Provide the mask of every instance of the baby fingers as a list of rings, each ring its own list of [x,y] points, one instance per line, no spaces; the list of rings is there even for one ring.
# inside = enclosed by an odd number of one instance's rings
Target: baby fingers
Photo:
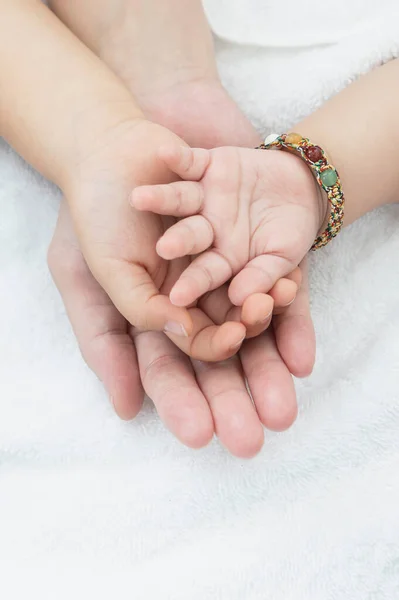
[[[215,250],[208,250],[193,260],[193,261],[185,270],[175,284],[172,289],[169,296],[172,303],[176,306],[182,307],[190,305],[207,292],[214,290],[226,282],[232,275],[233,271],[231,266],[225,258]]]
[[[247,332],[247,338],[254,337],[260,334],[269,327],[272,317],[274,303],[272,297],[266,294],[256,293],[248,297],[242,305],[240,320],[246,328]],[[240,310],[237,306],[235,310]]]
[[[292,267],[286,259],[272,254],[266,254],[258,256],[249,262],[233,279],[229,287],[229,297],[232,303],[237,306],[242,306],[244,302],[251,294],[262,293],[268,293],[276,284],[279,279],[285,276],[292,271]]]
[[[158,255],[166,260],[171,260],[188,255],[193,255],[198,254],[206,250],[212,245],[214,238],[214,233],[212,227],[207,219],[199,215],[194,215],[183,220],[170,227],[159,240],[156,247]]]
[[[236,354],[245,338],[246,332],[243,324],[236,322],[228,322],[224,323],[220,326],[215,325],[207,315],[197,308],[189,309],[193,324],[193,328],[190,336],[185,338],[167,332],[168,337],[184,352],[192,358],[195,359],[208,362],[217,362],[225,360]]]
[[[210,163],[210,159],[211,155],[209,150],[198,148],[191,148],[187,146],[161,147],[159,153],[159,157],[167,166],[172,171],[178,175],[181,179],[191,181],[199,181],[204,175]]]
[[[147,211],[162,215],[181,217],[185,217],[194,215],[202,209],[204,196],[202,186],[195,182],[181,181],[173,183],[161,185],[143,186],[135,188],[131,195],[131,203],[134,208],[141,211]]]
[[[287,307],[292,304],[296,297],[298,289],[300,286],[301,277],[299,269],[296,270],[299,271],[299,277],[295,273],[291,279],[291,275],[290,275],[277,281],[277,282],[269,292],[269,295],[274,299],[274,314],[278,314],[283,311]]]

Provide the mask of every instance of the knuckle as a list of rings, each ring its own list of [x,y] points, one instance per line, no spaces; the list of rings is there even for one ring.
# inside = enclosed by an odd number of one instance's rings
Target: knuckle
[[[151,324],[150,319],[150,303],[153,297],[151,284],[145,280],[136,284],[131,294],[133,299],[142,294],[144,297],[140,307],[133,300],[132,305],[132,312],[129,320],[131,324],[141,331],[148,331],[154,328]]]
[[[212,273],[209,269],[206,264],[202,264],[198,266],[199,271],[202,276],[202,277],[206,282],[207,287],[207,291],[208,291],[212,288],[214,280],[213,277]]]
[[[174,209],[176,213],[177,214],[181,214],[183,205],[183,199],[181,186],[178,184],[174,186],[174,190],[172,187],[173,193]]]
[[[193,165],[194,155],[192,150],[188,148],[188,151],[184,152],[184,154],[182,158],[182,165],[184,172],[188,172],[192,169]]]
[[[204,228],[207,240],[213,241],[215,237],[215,233],[213,228],[212,225],[209,220],[202,216]]]
[[[246,268],[257,272],[261,275],[263,282],[264,286],[265,285],[270,289],[274,283],[272,278],[269,272],[265,269],[263,265],[249,264]]]
[[[202,207],[204,203],[204,191],[203,187],[200,183],[196,183],[197,196],[196,197],[196,204],[195,209],[199,211]]]
[[[171,369],[175,369],[181,365],[181,358],[177,354],[171,353],[164,353],[159,355],[152,360],[143,368],[142,375],[142,379],[145,386],[150,382],[160,378],[165,374],[171,373]],[[166,388],[163,389],[166,391]]]

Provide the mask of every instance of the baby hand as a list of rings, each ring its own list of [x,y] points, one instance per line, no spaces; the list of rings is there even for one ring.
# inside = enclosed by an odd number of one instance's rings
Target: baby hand
[[[228,314],[231,307],[223,290],[223,305],[227,319],[216,323],[199,307],[182,308],[172,304],[169,298],[171,289],[189,263],[189,259],[163,260],[156,252],[156,242],[175,221],[171,218],[132,210],[128,203],[129,194],[136,185],[166,183],[175,180],[176,176],[158,156],[159,148],[165,145],[180,147],[184,142],[166,129],[146,121],[124,120],[124,121],[97,136],[77,161],[75,170],[64,188],[81,251],[92,274],[108,296],[121,315],[138,330],[162,330],[183,351],[192,357],[200,360],[215,361],[227,359],[236,353],[245,337],[259,331],[259,323],[271,310],[272,298],[256,298],[256,307],[252,301],[242,307],[243,319],[237,314]],[[209,297],[207,305],[213,306],[214,300]]]
[[[195,149],[179,146],[161,148],[159,155],[166,165],[184,181],[169,184],[137,187],[132,194],[132,203],[135,209],[183,218],[162,235],[157,244],[157,252],[160,257],[169,260],[188,255],[198,255],[184,271],[171,290],[170,299],[175,306],[188,306],[204,294],[219,287],[230,279],[229,298],[234,305],[242,306],[251,295],[270,291],[278,280],[291,272],[300,262],[311,247],[323,221],[326,208],[318,186],[309,169],[301,159],[286,152],[270,151],[228,147],[211,150]]]

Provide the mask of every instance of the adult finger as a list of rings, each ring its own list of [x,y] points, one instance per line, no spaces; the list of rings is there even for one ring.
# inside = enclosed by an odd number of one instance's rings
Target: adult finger
[[[237,322],[226,322],[219,326],[215,325],[203,311],[197,308],[191,308],[189,311],[193,324],[193,329],[191,335],[185,338],[168,333],[168,336],[181,350],[194,359],[215,362],[226,359],[237,353],[242,343],[246,336],[246,330],[244,324]]]
[[[55,234],[49,249],[48,262],[54,280],[59,290],[83,356],[88,365],[96,374],[103,383],[109,394],[118,415],[123,419],[131,419],[140,411],[144,394],[141,384],[134,345],[128,333],[128,325],[126,321],[111,303],[110,299],[91,274],[79,249],[66,203],[64,201],[61,206]]]
[[[309,295],[308,272],[307,258],[300,265],[302,270],[303,276],[302,284],[295,300],[282,314],[273,317],[273,322],[277,345],[280,353],[284,361],[291,373],[297,377],[306,377],[312,372],[315,361],[316,349],[316,341],[314,328],[310,313]]]
[[[154,332],[141,332],[134,331],[134,335],[137,351],[141,378],[145,391],[155,404],[159,416],[171,432],[184,444],[193,448],[199,448],[209,443],[214,433],[214,428],[211,412],[207,402],[196,381],[190,360],[162,333]]]
[[[262,335],[247,341],[243,346],[240,352],[240,356],[245,375],[261,422],[269,429],[276,431],[281,431],[289,427],[294,421],[297,415],[297,406],[295,390],[292,377],[277,348],[272,327]]]
[[[209,404],[213,417],[216,434],[221,442],[233,455],[243,458],[251,458],[261,450],[264,440],[263,428],[247,390],[239,359],[234,358],[227,361],[213,364],[193,361],[193,365],[198,383]]]
[[[123,314],[130,323],[140,330],[150,330],[170,332],[177,336],[186,337],[190,335],[192,330],[192,322],[188,312],[185,308],[175,306],[166,295],[160,294],[151,277],[143,265],[116,258],[109,258],[101,260],[101,267],[94,272],[99,282],[110,296],[119,312]]]

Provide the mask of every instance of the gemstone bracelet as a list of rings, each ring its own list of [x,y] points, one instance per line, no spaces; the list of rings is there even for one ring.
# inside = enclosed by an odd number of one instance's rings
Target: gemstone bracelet
[[[327,226],[323,232],[318,236],[310,249],[315,250],[324,246],[337,235],[343,225],[344,209],[344,197],[338,173],[331,163],[329,163],[325,153],[319,146],[312,144],[308,138],[304,138],[300,134],[294,133],[288,134],[271,134],[265,139],[264,143],[259,146],[259,149],[269,149],[273,148],[283,150],[294,151],[306,162],[311,169],[318,183],[327,194],[328,199],[331,209]]]

